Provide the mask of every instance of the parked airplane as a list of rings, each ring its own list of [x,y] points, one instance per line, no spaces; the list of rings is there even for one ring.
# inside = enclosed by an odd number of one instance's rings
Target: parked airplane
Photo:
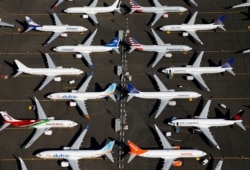
[[[155,6],[153,7],[144,7],[139,5],[136,1],[137,0],[130,0],[131,10],[130,14],[134,13],[136,10],[136,12],[149,13],[155,13],[155,17],[151,25],[152,26],[163,16],[164,18],[168,18],[168,13],[173,12],[177,12],[182,13],[186,11],[187,11],[187,9],[183,7],[179,6],[168,6],[164,5],[164,6],[160,4],[158,0],[153,0],[153,2]]]
[[[156,41],[157,45],[143,45],[138,42],[135,38],[131,37],[129,37],[130,44],[131,44],[129,53],[133,52],[134,50],[143,51],[156,52],[157,54],[157,56],[153,64],[152,63],[152,68],[158,64],[158,63],[164,56],[165,54],[165,57],[172,57],[172,54],[169,52],[186,52],[192,50],[192,48],[188,46],[184,45],[173,45],[169,43],[167,44],[164,43],[161,39],[152,28],[152,32]]]
[[[27,167],[21,157],[19,157],[20,164],[21,166],[21,170],[28,170]]]
[[[250,0],[246,0],[246,2],[244,3],[239,4],[232,7],[233,8],[245,7],[249,7],[250,5]]]
[[[130,96],[127,98],[127,102],[131,100],[134,97],[142,98],[147,99],[159,99],[160,101],[160,105],[158,110],[155,116],[155,119],[160,115],[167,104],[174,106],[176,105],[176,101],[170,101],[173,99],[189,99],[189,101],[192,101],[193,98],[197,98],[201,96],[199,93],[190,91],[181,91],[177,92],[173,89],[170,90],[166,88],[156,74],[153,75],[153,76],[160,90],[159,92],[142,92],[136,89],[132,84],[128,83],[127,84],[127,88],[129,92],[128,95]]]
[[[217,149],[220,149],[219,145],[218,145],[210,131],[209,128],[215,126],[215,127],[222,126],[229,126],[235,124],[237,125],[244,130],[246,130],[242,123],[242,122],[241,118],[244,112],[243,110],[240,110],[235,116],[228,120],[226,119],[209,119],[207,118],[209,109],[211,102],[211,100],[208,100],[202,111],[199,116],[195,116],[195,118],[193,119],[179,119],[173,118],[168,124],[172,126],[174,126],[178,128],[183,127],[193,127],[197,128],[207,137],[209,141],[211,141],[214,146],[216,146]]]
[[[135,157],[136,156],[151,158],[159,158],[164,159],[164,164],[162,170],[168,170],[172,165],[175,166],[182,166],[182,161],[175,159],[182,158],[197,158],[202,157],[206,155],[206,153],[200,150],[194,149],[179,149],[179,147],[173,146],[169,143],[167,139],[155,124],[155,128],[158,135],[160,139],[163,149],[159,150],[148,150],[142,149],[135,145],[133,142],[129,141],[128,140],[128,144],[130,149],[130,156],[128,160],[128,163],[132,161]]]
[[[47,96],[49,98],[53,100],[72,100],[75,102],[70,102],[70,106],[73,106],[71,107],[78,105],[78,106],[81,110],[87,119],[89,119],[90,118],[88,113],[86,109],[85,100],[92,99],[99,99],[104,98],[109,96],[112,100],[116,101],[114,94],[117,85],[116,83],[112,83],[105,91],[101,92],[86,92],[86,89],[89,83],[93,76],[93,73],[92,73],[78,90],[74,90],[71,92],[63,92],[53,93]]]
[[[50,32],[54,32],[53,35],[43,44],[47,45],[49,44],[58,37],[60,36],[63,37],[67,37],[67,32],[83,32],[88,30],[88,29],[82,26],[76,26],[66,25],[62,24],[62,23],[58,17],[55,12],[52,12],[53,18],[54,16],[55,24],[56,25],[40,25],[33,21],[30,17],[26,16],[25,17],[26,20],[28,24],[28,28],[24,31],[27,32],[31,30],[41,31]]]
[[[35,102],[38,115],[38,119],[34,120],[18,120],[13,118],[5,111],[0,111],[0,113],[2,116],[4,120],[4,123],[0,129],[0,131],[1,131],[10,125],[18,127],[23,127],[36,128],[36,130],[33,136],[29,141],[24,147],[25,149],[31,146],[43,133],[46,135],[52,135],[52,130],[49,129],[52,128],[71,128],[77,125],[77,123],[69,120],[54,120],[54,117],[47,117],[39,101],[35,98]]]
[[[225,72],[226,71],[235,76],[235,74],[232,69],[232,65],[234,61],[234,58],[230,58],[226,63],[220,66],[214,67],[200,67],[201,60],[203,56],[204,52],[205,51],[202,51],[197,58],[193,64],[194,65],[186,65],[186,67],[173,67],[167,68],[162,70],[163,73],[167,74],[171,77],[173,77],[174,74],[188,74],[192,76],[187,76],[187,80],[192,80],[195,78],[199,84],[207,90],[210,91],[208,87],[204,81],[201,76],[201,74],[209,74]]]
[[[40,91],[49,83],[53,80],[56,81],[61,81],[61,77],[57,77],[63,75],[79,75],[83,73],[83,71],[79,69],[73,68],[64,68],[61,66],[56,66],[50,57],[48,53],[45,53],[45,56],[48,64],[48,68],[32,68],[28,67],[23,64],[18,60],[14,60],[18,68],[16,75],[13,76],[16,77],[22,73],[30,74],[35,75],[43,75],[47,76],[42,84],[38,89],[38,91]]]
[[[107,13],[111,12],[116,11],[121,14],[120,7],[121,0],[116,0],[111,6],[105,7],[96,7],[98,0],[93,0],[91,4],[89,6],[77,7],[71,7],[64,10],[65,13],[76,14],[85,14],[87,15],[82,15],[83,19],[84,18],[90,17],[95,24],[99,24],[98,19],[97,21],[96,14],[99,13]]]
[[[211,30],[219,28],[223,30],[224,31],[226,31],[223,24],[225,17],[225,15],[224,15],[217,19],[214,23],[208,24],[194,24],[197,16],[198,12],[196,11],[188,22],[187,24],[175,25],[167,25],[160,28],[160,30],[164,31],[168,31],[166,32],[169,33],[172,31],[184,31],[182,35],[185,36],[191,35],[192,37],[202,45],[203,45],[203,43],[200,39],[196,33],[196,31],[201,30]]]
[[[2,21],[1,17],[0,20],[0,26],[13,27],[15,26],[12,24],[7,23]]]
[[[112,162],[114,162],[112,154],[112,151],[115,141],[111,141],[107,144],[101,149],[97,150],[80,150],[80,146],[88,130],[88,125],[82,132],[76,140],[71,147],[64,147],[63,150],[53,150],[43,151],[35,155],[38,157],[46,159],[62,159],[67,160],[60,163],[61,167],[66,167],[70,166],[72,170],[80,170],[78,160],[81,159],[91,159],[104,156],[105,155]]]
[[[81,54],[76,54],[76,58],[80,58],[84,57],[84,58],[90,66],[91,67],[93,67],[93,63],[92,62],[89,54],[93,52],[101,52],[112,51],[112,50],[116,51],[116,53],[120,54],[119,49],[119,44],[120,40],[119,37],[115,37],[111,42],[103,46],[99,45],[91,45],[92,42],[95,35],[97,31],[97,28],[86,41],[82,44],[68,46],[58,46],[52,49],[57,52],[74,52],[79,53]]]

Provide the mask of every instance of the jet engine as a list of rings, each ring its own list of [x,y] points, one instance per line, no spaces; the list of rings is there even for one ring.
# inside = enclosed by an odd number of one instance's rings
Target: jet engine
[[[83,13],[82,18],[87,19],[89,16],[85,14],[84,15]]]
[[[62,161],[61,163],[61,167],[69,167],[69,162],[65,161]]]
[[[63,150],[70,150],[72,148],[70,147],[63,147]]]
[[[173,166],[176,167],[181,167],[182,165],[182,161],[178,160],[174,161],[173,162]]]
[[[82,55],[80,54],[75,54],[75,57],[78,58],[82,58]]]
[[[186,79],[190,81],[194,79],[194,77],[192,76],[186,76]]]
[[[61,81],[61,77],[56,77],[55,76],[54,81],[59,82]]]
[[[63,33],[59,35],[62,37],[68,37],[68,34],[67,33]]]
[[[69,102],[69,106],[71,107],[75,107],[76,106],[76,102]]]
[[[170,53],[166,53],[165,56],[167,58],[171,58],[172,56],[172,54]]]
[[[183,32],[182,35],[183,37],[187,37],[188,35],[188,33],[187,32]]]
[[[180,148],[180,146],[172,146],[172,149],[177,150],[181,149]]]
[[[44,134],[49,136],[53,134],[52,130],[46,130],[44,133]]]
[[[170,106],[175,106],[176,105],[176,101],[171,101],[167,104]]]
[[[48,117],[49,120],[55,120],[55,117]]]
[[[163,14],[162,17],[165,18],[169,18],[169,14]]]

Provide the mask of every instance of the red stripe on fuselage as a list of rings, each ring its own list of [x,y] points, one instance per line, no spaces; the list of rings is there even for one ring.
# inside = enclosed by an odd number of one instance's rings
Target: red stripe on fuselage
[[[10,121],[4,121],[4,123],[9,123],[13,126],[20,127],[24,127],[29,126],[36,123],[40,121],[41,120],[17,120],[19,121],[14,121],[8,122]]]

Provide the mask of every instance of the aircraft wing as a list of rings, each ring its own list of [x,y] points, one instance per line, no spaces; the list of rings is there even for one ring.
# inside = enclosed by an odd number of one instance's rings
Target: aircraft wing
[[[6,128],[10,125],[12,124],[8,123],[4,123],[0,129],[0,131],[1,131]]]
[[[71,147],[71,149],[79,149],[84,138],[88,130],[88,125],[81,133],[77,139],[76,140]]]
[[[98,21],[95,15],[96,14],[90,13],[86,13],[93,21],[95,24],[98,24]]]
[[[57,0],[57,2],[53,5],[53,9],[54,8],[60,5],[64,0]]]
[[[156,82],[161,92],[162,91],[168,91],[168,90],[164,85],[161,80],[160,80],[156,74],[153,75]]]
[[[164,42],[162,40],[156,33],[153,29],[151,29],[155,39],[158,45],[164,45]]]
[[[193,25],[195,22],[198,12],[196,11],[190,19],[187,24],[189,25]]]
[[[88,77],[82,85],[78,90],[78,92],[85,92],[87,88],[89,83],[93,76],[93,72],[92,74],[88,76]]]
[[[201,113],[199,116],[199,118],[203,118],[206,119],[209,111],[210,103],[211,105],[211,100],[208,100]]]
[[[203,58],[204,51],[201,51],[199,55],[195,61],[192,66],[195,67],[199,67],[201,62],[202,56]]]
[[[160,103],[160,105],[155,116],[155,119],[161,114],[163,110],[169,102],[169,100],[161,100]]]
[[[56,66],[52,60],[49,54],[47,53],[45,53],[45,55],[47,62],[49,68],[56,68]]]
[[[192,75],[199,83],[199,84],[209,91],[209,89],[205,82],[201,76],[200,74],[192,74]]]
[[[223,164],[223,160],[220,160],[217,164],[214,170],[221,170],[222,164]]]
[[[154,5],[157,7],[161,7],[162,6],[159,2],[158,0],[153,0]]]
[[[55,25],[60,26],[62,26],[63,25],[55,12],[52,12],[53,18],[54,16],[55,24]]]
[[[171,149],[172,147],[172,145],[168,142],[166,138],[157,126],[155,124],[155,128],[158,135],[162,144],[164,150],[165,149]]]
[[[83,44],[85,46],[89,46],[92,42],[95,35],[97,31],[97,28],[90,36]]]
[[[195,31],[185,31],[190,35],[197,41],[202,45],[203,45],[203,43],[198,36]]]
[[[36,128],[35,133],[28,143],[23,147],[26,149],[32,145],[45,131],[49,129],[50,128]]]
[[[236,5],[231,8],[234,8],[245,7],[249,7],[250,5],[250,0],[247,0],[247,2]]]
[[[43,109],[40,104],[40,102],[36,99],[38,98],[34,97],[36,105],[36,107],[38,115],[38,119],[47,119],[47,117]]]
[[[21,170],[27,170],[27,168],[24,162],[20,156],[19,159],[21,166]]]
[[[155,60],[152,65],[152,67],[156,66],[159,62],[164,56],[166,52],[167,51],[163,52],[158,52]]]
[[[2,26],[13,27],[15,26],[12,24],[11,24],[4,22],[0,21],[0,25]]]
[[[95,7],[97,5],[98,1],[99,0],[93,0],[91,4],[90,3],[89,7]]]
[[[162,17],[163,13],[155,13],[155,16],[153,22],[151,23],[151,27],[152,26]]]
[[[47,44],[49,44],[63,33],[64,32],[54,32],[47,42],[45,44],[49,45]]]
[[[78,106],[84,115],[87,116],[88,114],[86,107],[86,105],[84,100],[75,100]]]
[[[164,158],[164,164],[162,170],[169,170],[169,169],[172,165],[172,164],[175,159],[166,158],[165,160]]]
[[[198,127],[201,131],[208,139],[209,140],[214,144],[212,145],[214,145],[219,149],[220,149],[219,146],[215,140],[208,127]]]
[[[38,90],[40,91],[46,86],[53,80],[55,76],[47,76],[42,84],[39,88]]]
[[[90,66],[94,65],[93,64],[90,56],[89,53],[83,52],[85,53],[81,52],[81,54]]]
[[[67,159],[69,163],[72,170],[80,170],[78,162],[78,159]]]

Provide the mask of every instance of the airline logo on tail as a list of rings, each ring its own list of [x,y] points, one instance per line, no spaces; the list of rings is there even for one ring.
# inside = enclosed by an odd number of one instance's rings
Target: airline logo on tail
[[[148,151],[146,150],[141,149],[132,142],[130,141],[128,141],[129,149],[130,147],[130,152],[129,153],[131,154],[140,155]]]
[[[132,84],[128,83],[127,84],[127,88],[130,94],[131,93],[139,93],[141,92],[137,90]]]
[[[105,45],[107,47],[118,47],[120,41],[119,37],[115,37],[111,42]]]
[[[115,83],[113,83],[103,92],[107,95],[112,95],[115,91],[117,84]]]
[[[142,46],[135,38],[131,37],[129,37],[129,41],[132,47],[137,49],[138,50],[143,50]]]
[[[244,110],[241,110],[231,119],[236,120],[240,120],[244,113]]]
[[[9,115],[8,115],[6,111],[1,111],[0,113],[6,122],[11,122],[17,120],[13,118]]]
[[[130,0],[130,4],[132,7],[132,9],[134,9],[138,12],[143,12],[141,6],[134,0]]]
[[[231,67],[234,62],[234,58],[230,58],[226,63],[222,65],[222,68],[231,68]]]

